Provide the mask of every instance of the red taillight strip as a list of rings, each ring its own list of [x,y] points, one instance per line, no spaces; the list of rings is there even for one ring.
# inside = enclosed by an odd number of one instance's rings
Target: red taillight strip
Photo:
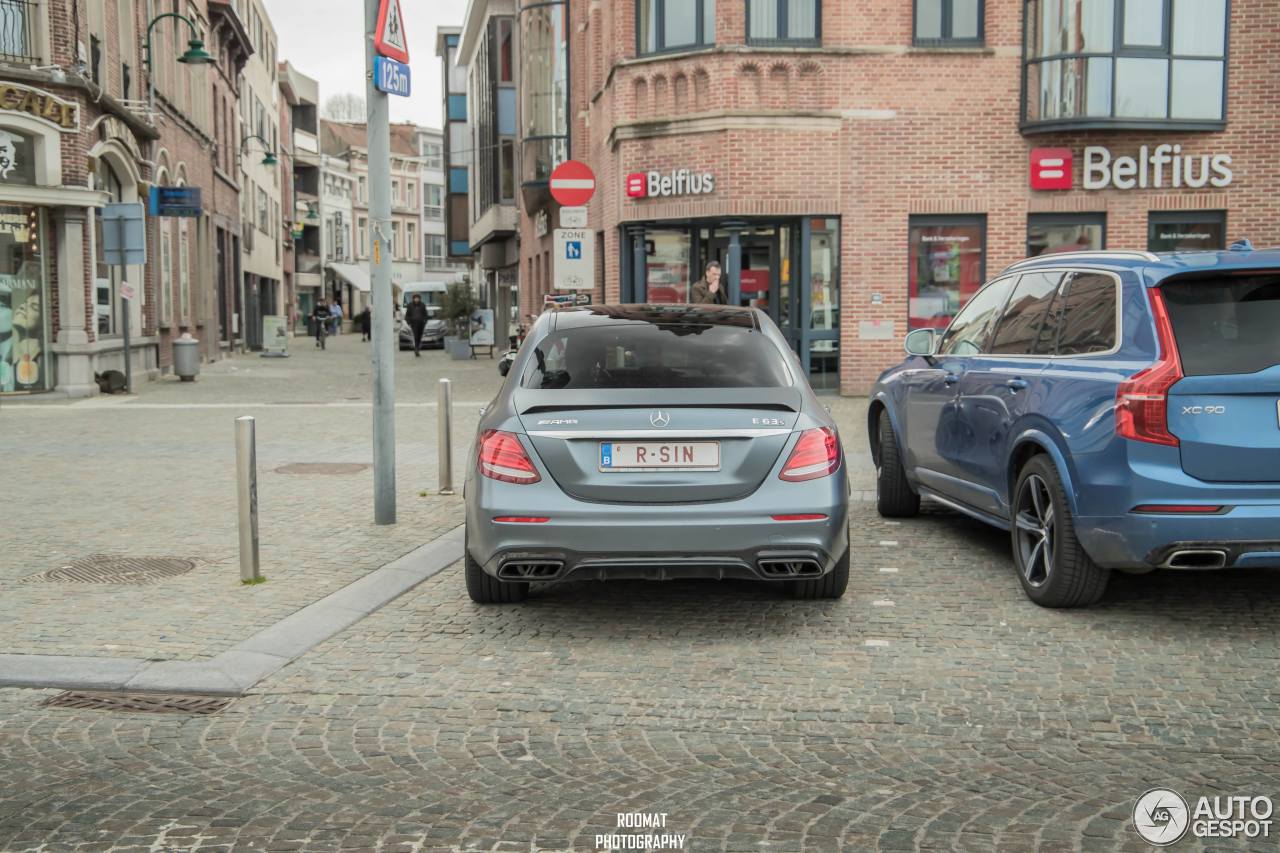
[[[518,484],[529,484],[539,482],[541,478],[517,436],[513,433],[495,430],[487,430],[482,434],[477,455],[478,470],[483,475],[492,479]]]
[[[842,454],[840,443],[835,431],[827,426],[802,431],[779,476],[784,481],[805,481],[826,476],[837,470],[841,462]]]
[[[1118,386],[1116,397],[1116,434],[1122,438],[1175,447],[1181,442],[1168,429],[1168,390],[1184,376],[1174,334],[1162,293],[1156,288],[1146,290],[1156,327],[1158,356],[1155,364],[1135,374]]]
[[[824,520],[828,518],[827,514],[815,513],[802,514],[786,514],[772,515],[771,518],[775,521],[805,521]]]
[[[1226,507],[1219,505],[1178,505],[1146,504],[1136,506],[1130,511],[1134,513],[1153,514],[1214,514],[1222,512]]]
[[[533,523],[535,524],[546,523],[550,521],[550,517],[514,516],[500,516],[492,518],[494,522],[503,523]]]

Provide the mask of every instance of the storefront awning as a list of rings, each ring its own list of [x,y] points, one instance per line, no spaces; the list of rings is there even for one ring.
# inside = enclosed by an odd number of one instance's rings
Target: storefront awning
[[[354,264],[331,263],[327,266],[338,276],[361,291],[367,293],[371,289],[369,276],[367,270]]]

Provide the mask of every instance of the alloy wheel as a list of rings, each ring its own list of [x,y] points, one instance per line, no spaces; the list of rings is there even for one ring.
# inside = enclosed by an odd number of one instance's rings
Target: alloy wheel
[[[1040,587],[1047,582],[1053,570],[1053,558],[1055,541],[1055,509],[1052,492],[1044,478],[1037,474],[1032,474],[1024,480],[1018,496],[1015,519],[1020,568],[1027,583],[1033,587]]]

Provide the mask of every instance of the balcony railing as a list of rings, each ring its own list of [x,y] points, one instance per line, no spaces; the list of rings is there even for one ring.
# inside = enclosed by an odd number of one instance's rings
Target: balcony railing
[[[36,23],[39,10],[38,0],[0,0],[0,62],[19,64],[40,64],[40,58],[36,52]]]
[[[444,210],[443,206],[433,205],[424,205],[423,214],[426,219],[437,220],[443,219],[444,214]]]

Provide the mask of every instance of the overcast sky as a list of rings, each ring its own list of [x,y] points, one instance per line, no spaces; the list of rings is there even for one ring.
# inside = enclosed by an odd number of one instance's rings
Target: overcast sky
[[[280,58],[292,63],[300,72],[318,80],[321,106],[330,95],[346,92],[365,94],[363,31],[364,0],[264,0],[278,36]],[[435,56],[435,35],[437,26],[461,26],[467,0],[400,0],[408,34],[412,74],[412,94],[410,98],[390,97],[392,121],[410,121],[439,128],[442,124],[441,61]]]

